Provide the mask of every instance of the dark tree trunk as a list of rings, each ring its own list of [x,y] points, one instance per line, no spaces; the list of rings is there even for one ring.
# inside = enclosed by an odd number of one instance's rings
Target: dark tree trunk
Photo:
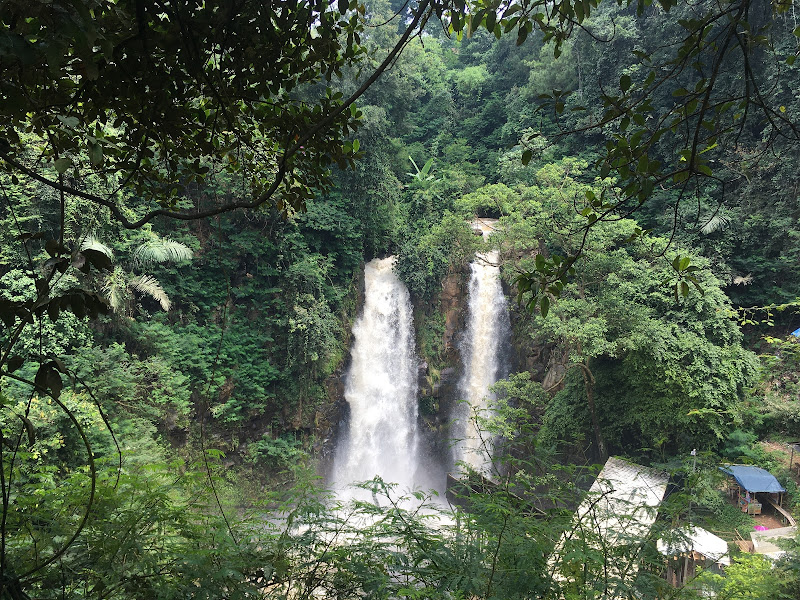
[[[587,365],[580,363],[583,376],[587,401],[590,413],[596,451],[601,462],[605,462],[608,457],[607,449],[600,427],[594,400],[594,388],[595,380],[590,370]]]

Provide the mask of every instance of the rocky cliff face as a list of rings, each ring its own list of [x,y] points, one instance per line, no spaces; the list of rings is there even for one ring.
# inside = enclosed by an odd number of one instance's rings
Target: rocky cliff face
[[[531,379],[542,384],[543,388],[552,394],[561,389],[566,358],[561,350],[555,344],[542,342],[530,326],[530,316],[524,309],[514,304],[511,312],[514,371],[528,371],[531,375]]]
[[[431,463],[445,470],[452,470],[452,462],[449,423],[460,399],[458,386],[461,372],[461,357],[459,349],[459,336],[464,332],[467,309],[467,289],[468,273],[460,271],[449,274],[443,282],[441,291],[436,299],[428,305],[418,305],[416,312],[416,322],[420,362],[419,377],[421,430],[425,436],[425,442],[429,449]]]
[[[450,380],[454,378],[461,359],[458,343],[458,335],[463,331],[466,312],[466,274],[462,272],[449,274],[442,285],[442,290],[435,302],[427,306],[418,306],[416,311],[418,339],[418,352],[421,358],[420,369],[420,389],[422,396],[441,397],[442,387],[455,382]]]

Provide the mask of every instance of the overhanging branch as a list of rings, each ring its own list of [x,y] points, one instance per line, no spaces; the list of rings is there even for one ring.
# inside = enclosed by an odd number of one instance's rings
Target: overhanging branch
[[[431,0],[424,0],[419,6],[411,23],[386,57],[365,82],[344,102],[328,115],[311,127],[283,152],[273,181],[269,187],[253,201],[230,202],[210,209],[190,213],[162,208],[153,210],[134,220],[127,218],[118,204],[111,199],[89,193],[50,179],[39,173],[34,169],[27,167],[14,158],[4,149],[0,150],[0,158],[20,172],[33,179],[58,191],[78,197],[108,208],[113,218],[127,229],[137,229],[158,217],[187,221],[204,219],[232,211],[257,208],[270,200],[284,180],[288,171],[288,161],[310,140],[322,131],[326,129],[372,86],[383,73],[394,62],[415,32],[429,9]]]

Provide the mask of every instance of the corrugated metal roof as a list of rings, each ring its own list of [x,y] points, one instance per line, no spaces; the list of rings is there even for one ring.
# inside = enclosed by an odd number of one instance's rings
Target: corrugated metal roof
[[[665,555],[670,556],[695,551],[716,563],[729,566],[730,560],[728,553],[728,545],[726,541],[702,528],[694,526],[690,526],[674,531],[670,537],[659,539],[657,543],[658,551]]]
[[[610,565],[601,574],[605,580],[602,585],[614,588],[634,575],[638,570],[638,547],[645,541],[656,518],[659,505],[664,497],[669,477],[666,473],[616,458],[609,458],[578,509],[574,520],[575,526],[563,534],[548,561],[557,581],[575,580],[577,571],[573,568],[575,544],[598,548],[631,546],[631,552],[618,553]]]
[[[756,553],[765,555],[774,560],[776,560],[783,556],[787,552],[774,542],[783,539],[794,539],[797,535],[797,527],[785,527],[764,531],[755,531],[751,532],[751,539],[753,543],[754,551]]]
[[[578,518],[591,523],[596,532],[613,545],[625,543],[629,540],[640,540],[646,536],[656,517],[658,506],[663,499],[668,481],[668,476],[663,472],[612,457],[607,462],[590,489],[587,496],[577,511]]]

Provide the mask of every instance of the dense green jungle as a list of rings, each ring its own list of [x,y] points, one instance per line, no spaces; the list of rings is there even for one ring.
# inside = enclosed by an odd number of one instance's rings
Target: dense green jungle
[[[0,566],[0,599],[345,598],[800,599],[800,546],[790,535],[778,560],[741,550],[757,521],[728,500],[722,464],[758,465],[778,477],[787,513],[800,515],[799,472],[791,443],[800,439],[800,293],[800,31],[795,0],[604,0],[177,2],[158,0],[0,0]],[[358,484],[366,493],[349,500],[326,488],[349,409],[345,393],[354,325],[364,308],[366,262],[389,256],[411,299],[418,374],[417,425],[436,455],[450,457],[449,425],[458,404],[471,261],[496,249],[510,318],[506,375],[494,385],[492,408],[472,415],[493,449],[491,479],[445,458],[441,464],[468,483],[453,491],[407,488],[379,478]],[[623,544],[607,544],[596,528],[581,526],[575,511],[609,455],[668,473],[669,485],[650,530]],[[699,569],[683,588],[668,584],[657,542],[690,523],[728,541],[731,561],[725,570]],[[485,240],[473,230],[474,219],[497,219],[496,233]]]

